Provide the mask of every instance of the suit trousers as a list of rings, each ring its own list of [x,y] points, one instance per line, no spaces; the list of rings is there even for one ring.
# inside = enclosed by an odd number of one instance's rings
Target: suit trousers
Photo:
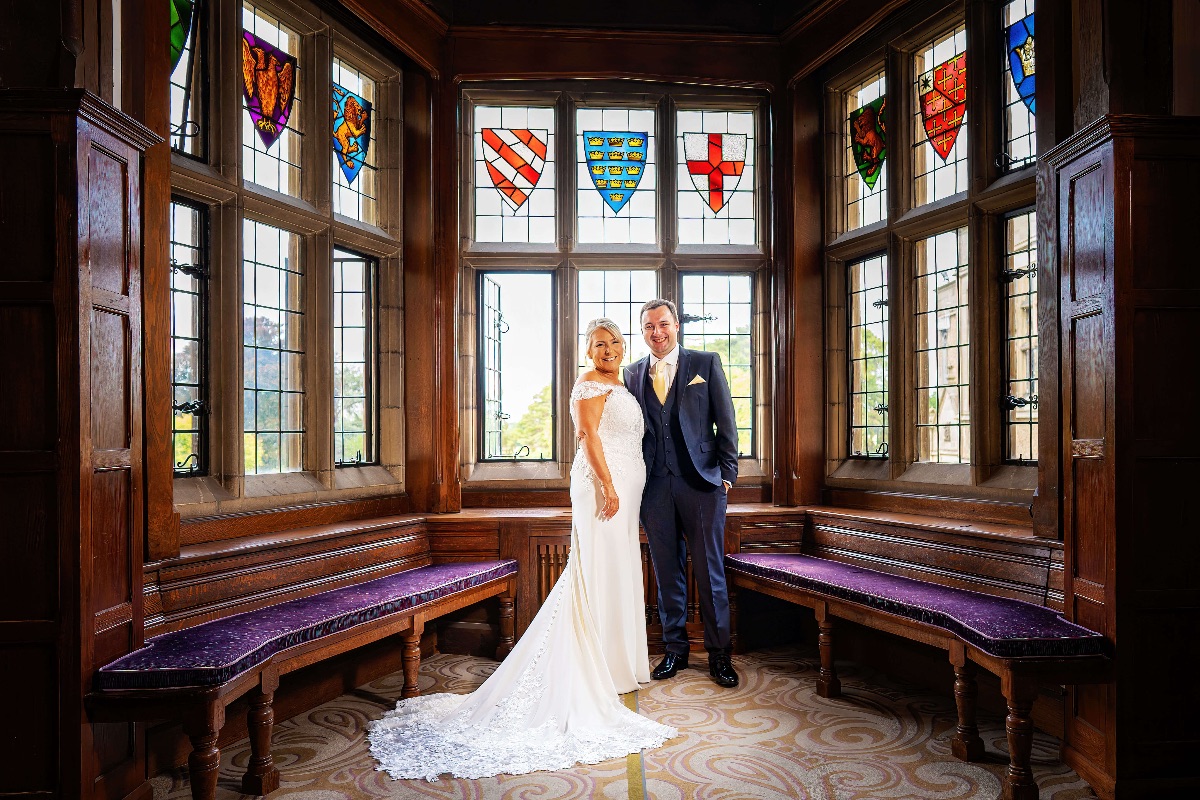
[[[689,649],[686,627],[687,587],[686,560],[690,551],[704,630],[704,643],[708,652],[728,652],[731,644],[729,603],[724,567],[724,533],[728,494],[721,487],[698,488],[681,476],[668,475],[648,475],[641,508],[641,520],[646,532],[658,587],[658,604],[665,648],[668,653],[686,654]]]

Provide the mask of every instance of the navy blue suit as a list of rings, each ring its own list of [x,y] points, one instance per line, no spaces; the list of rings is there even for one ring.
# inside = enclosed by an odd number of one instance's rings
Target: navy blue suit
[[[665,402],[659,401],[652,387],[648,355],[625,370],[625,384],[643,408],[646,425],[643,447],[648,476],[641,507],[641,521],[647,535],[659,591],[659,611],[666,651],[685,655],[689,649],[685,625],[687,597],[686,560],[690,551],[705,631],[705,645],[709,652],[728,652],[731,638],[728,596],[724,571],[724,533],[727,499],[723,481],[733,484],[737,476],[737,428],[730,390],[717,353],[680,349],[676,372]]]

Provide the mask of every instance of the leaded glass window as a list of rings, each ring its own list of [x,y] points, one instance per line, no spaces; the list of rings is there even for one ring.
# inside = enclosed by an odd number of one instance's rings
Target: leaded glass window
[[[887,275],[887,255],[879,254],[848,264],[848,325],[850,433],[850,452],[853,457],[887,458],[889,454],[888,444],[889,317],[889,299]]]
[[[356,135],[350,111],[343,106],[345,122],[334,129],[333,168],[333,207],[335,213],[370,224],[376,224],[378,185],[377,151],[373,129],[377,120],[369,118],[375,114],[376,85],[374,80],[341,58],[335,57],[332,64],[332,83],[365,100],[365,108],[356,98],[342,99],[343,104],[359,108],[358,116],[364,117],[369,126],[364,134]],[[345,165],[354,176],[353,182],[347,177]]]
[[[1035,0],[1014,0],[1003,7],[1002,32],[1004,48],[1003,113],[1005,152],[1002,158],[1003,165],[1010,169],[1019,168],[1036,160],[1036,129],[1035,116],[1036,102],[1034,87],[1036,76],[1034,52],[1034,12]]]
[[[578,334],[577,361],[580,374],[593,366],[586,356],[587,343],[584,337],[588,321],[605,316],[618,324],[625,339],[625,359],[622,365],[627,365],[649,353],[641,332],[640,310],[645,303],[657,297],[657,276],[654,270],[581,270],[578,274]]]
[[[576,209],[576,240],[581,243],[628,244],[655,244],[658,239],[656,210],[657,196],[655,110],[651,108],[579,108],[576,113]]]
[[[202,0],[192,3],[188,0],[171,0],[173,21],[171,33],[172,56],[178,53],[178,59],[174,64],[169,82],[171,103],[170,143],[173,150],[200,158],[204,156],[203,121],[205,80],[205,56],[206,52],[204,16],[205,8]]]
[[[966,69],[969,69],[965,26],[961,24],[953,31],[934,38],[918,49],[914,56],[915,98],[913,141],[914,205],[918,206],[945,198],[967,189],[968,179],[968,132],[966,123]]]
[[[1006,460],[1013,462],[1032,462],[1038,459],[1038,328],[1037,305],[1037,235],[1035,210],[1026,210],[1010,216],[1005,221],[1005,267],[1002,276],[1005,282],[1006,308],[1006,391],[1003,405],[1006,409]]]
[[[845,216],[845,230],[849,231],[881,221],[887,217],[887,152],[888,122],[891,116],[886,104],[886,75],[882,71],[867,78],[845,93],[845,113],[848,124],[845,146],[844,180]]]
[[[737,424],[738,452],[741,457],[752,457],[755,450],[754,399],[754,354],[752,328],[752,276],[748,274],[688,274],[681,276],[681,301],[679,309],[682,322],[680,344],[687,349],[719,353],[732,396]]]
[[[474,132],[473,136],[474,174],[475,242],[554,243],[556,239],[555,211],[556,187],[555,162],[555,111],[554,107],[478,105],[474,109]]]
[[[344,466],[375,462],[375,368],[376,359],[374,306],[376,265],[374,260],[340,249],[334,249],[333,265],[333,414],[334,460],[336,465]]]
[[[943,463],[970,463],[970,390],[968,278],[968,248],[967,227],[919,240],[915,243],[913,260],[915,327],[915,410],[917,441],[916,461]]]
[[[243,313],[244,461],[246,474],[292,472],[304,469],[304,276],[300,255],[300,236],[257,221],[245,220],[243,228]]]
[[[172,345],[173,465],[177,476],[207,473],[206,437],[208,412],[207,349],[207,321],[208,271],[205,208],[173,198],[170,209],[171,227],[170,253],[171,281],[171,341]]]
[[[481,272],[479,283],[479,338],[481,417],[481,456],[483,460],[541,461],[554,459],[555,401],[554,397],[555,311],[552,274],[547,272]]]
[[[303,65],[299,59],[301,37],[276,18],[258,6],[248,2],[243,5],[242,24],[244,29],[259,39],[292,56],[298,57],[292,78],[294,92],[286,122],[277,138],[269,148],[263,143],[249,111],[243,101],[242,128],[242,176],[244,181],[286,194],[299,197],[301,192],[301,147],[303,132],[301,106]]]
[[[755,114],[749,111],[703,110],[679,110],[676,124],[678,240],[679,244],[736,245],[754,245],[756,241],[755,182]]]

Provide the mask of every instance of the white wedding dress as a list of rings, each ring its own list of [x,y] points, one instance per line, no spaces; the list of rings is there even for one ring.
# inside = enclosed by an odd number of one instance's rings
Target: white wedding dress
[[[678,732],[627,709],[617,696],[650,681],[638,528],[639,508],[646,475],[642,453],[643,415],[637,400],[622,386],[586,381],[578,383],[571,393],[572,419],[575,400],[608,394],[599,426],[599,436],[620,503],[618,513],[606,522],[596,518],[601,496],[583,450],[578,451],[571,471],[572,529],[570,554],[564,571],[515,648],[481,686],[469,695],[437,694],[403,700],[368,730],[371,753],[393,779],[435,778],[446,773],[467,779],[567,768],[578,763],[596,763],[660,745]]]

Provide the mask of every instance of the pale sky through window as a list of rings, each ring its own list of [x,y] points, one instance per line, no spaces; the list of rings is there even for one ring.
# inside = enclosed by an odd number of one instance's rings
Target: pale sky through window
[[[489,273],[489,278],[500,285],[502,313],[509,326],[508,331],[501,336],[501,349],[503,410],[514,423],[522,417],[532,400],[548,384],[548,365],[553,364],[553,332],[548,323],[557,315],[557,306],[551,294],[551,283],[545,274]]]

